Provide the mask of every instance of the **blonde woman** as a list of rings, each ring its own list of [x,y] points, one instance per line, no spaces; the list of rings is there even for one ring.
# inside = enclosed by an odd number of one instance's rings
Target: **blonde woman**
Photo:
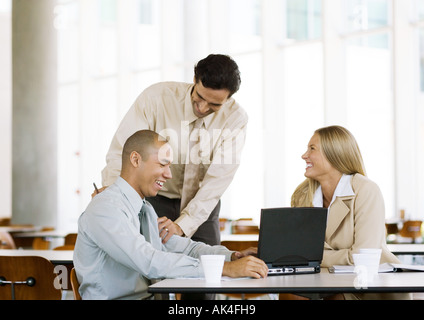
[[[391,262],[399,263],[398,259],[389,251],[386,245],[385,212],[383,196],[377,184],[367,178],[360,150],[354,137],[348,130],[340,126],[330,126],[316,130],[309,142],[306,152],[301,157],[306,163],[305,175],[307,179],[297,187],[292,196],[292,207],[324,207],[329,208],[322,267],[329,267],[333,265],[353,265],[352,253],[356,252],[361,248],[382,248],[381,263]],[[410,294],[392,294],[386,295],[366,294],[344,294],[344,298],[379,298],[406,299],[410,298]]]

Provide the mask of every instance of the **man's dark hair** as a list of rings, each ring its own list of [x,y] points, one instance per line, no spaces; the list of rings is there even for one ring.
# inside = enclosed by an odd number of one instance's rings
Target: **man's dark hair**
[[[198,62],[194,69],[194,74],[196,83],[201,81],[204,87],[212,89],[226,89],[230,91],[230,97],[239,90],[241,81],[240,76],[240,72],[236,63],[232,58],[227,55],[217,54],[212,54]]]

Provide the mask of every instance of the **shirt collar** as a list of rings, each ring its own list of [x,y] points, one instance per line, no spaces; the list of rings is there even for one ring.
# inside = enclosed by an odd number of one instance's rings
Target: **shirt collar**
[[[126,180],[119,176],[116,181],[115,183],[119,188],[124,195],[126,197],[133,208],[136,215],[140,212],[142,206],[145,202],[145,199],[141,198],[140,196],[135,190]]]
[[[184,110],[185,120],[189,122],[190,123],[198,119],[194,113],[193,114],[193,109],[191,96],[193,88],[194,88],[194,84],[192,84],[188,89],[185,99]]]
[[[337,186],[333,195],[333,197],[329,207],[331,206],[331,205],[337,197],[351,196],[355,195],[354,194],[351,184],[351,181],[352,175],[349,175],[343,174],[339,181],[338,185]],[[320,185],[315,192],[313,200],[313,206],[316,207],[323,207],[323,197],[321,185]]]

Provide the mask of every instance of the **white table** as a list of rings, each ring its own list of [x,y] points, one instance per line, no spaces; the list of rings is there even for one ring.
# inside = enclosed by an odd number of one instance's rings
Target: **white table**
[[[73,264],[73,250],[32,250],[18,249],[14,250],[6,249],[0,249],[0,256],[40,256],[45,258],[51,262],[56,265]]]
[[[257,234],[221,234],[221,242],[228,241],[242,241],[240,242],[247,241],[258,241],[259,237],[259,235]]]
[[[355,274],[335,274],[329,273],[327,269],[323,268],[320,273],[316,274],[289,275],[279,276],[271,276],[264,279],[255,279],[247,278],[222,281],[218,284],[208,284],[202,279],[166,279],[149,286],[149,292],[154,293],[295,293],[337,293],[341,292],[345,293],[354,292],[370,293],[407,292],[424,292],[424,272],[410,272],[382,273],[378,274],[372,282],[365,283],[359,280]]]
[[[394,254],[409,254],[413,255],[416,254],[424,254],[424,244],[388,244],[388,249]]]
[[[41,230],[43,228],[39,226],[29,226],[21,225],[23,226],[17,225],[15,226],[0,226],[0,232],[6,232],[13,233],[22,232],[20,233],[27,232],[36,232]]]

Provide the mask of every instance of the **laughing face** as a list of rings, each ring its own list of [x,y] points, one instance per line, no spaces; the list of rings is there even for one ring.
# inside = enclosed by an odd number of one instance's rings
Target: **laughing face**
[[[142,198],[156,196],[158,192],[162,189],[164,184],[167,180],[172,178],[170,167],[172,160],[172,149],[168,143],[164,143],[158,148],[152,147],[152,151],[148,159],[141,159],[140,155],[136,153],[140,158],[139,165],[137,169],[138,173],[137,176],[138,191]]]
[[[333,173],[335,169],[329,162],[322,151],[320,139],[318,134],[314,134],[309,142],[307,151],[302,155],[302,159],[306,162],[305,177],[313,179],[320,182]]]
[[[192,97],[193,112],[198,118],[202,118],[212,113],[219,111],[222,106],[227,100],[230,94],[229,90],[225,89],[213,89],[204,87],[201,81],[198,81],[193,88]]]

